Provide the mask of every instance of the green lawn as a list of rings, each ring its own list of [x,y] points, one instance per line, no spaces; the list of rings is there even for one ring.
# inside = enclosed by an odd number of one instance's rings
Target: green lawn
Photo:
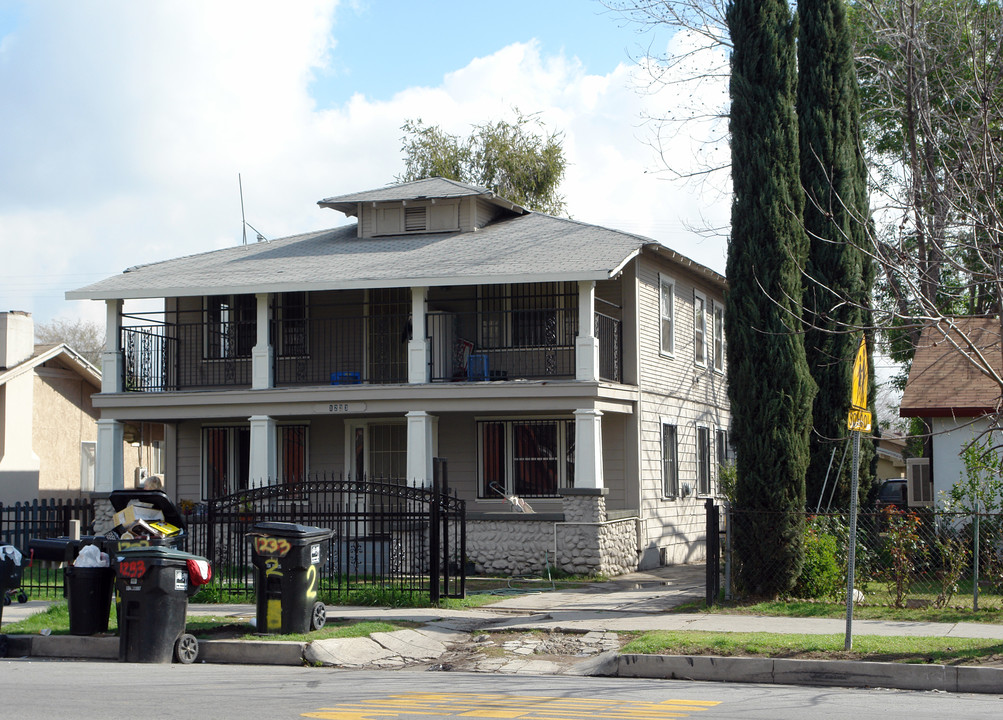
[[[1003,655],[1003,644],[998,640],[931,637],[894,637],[862,635],[853,637],[853,649],[849,652],[844,651],[844,634],[808,635],[762,633],[740,633],[689,631],[653,631],[639,636],[622,648],[623,653],[681,655],[753,656],[779,658],[790,657],[807,657],[821,659],[856,659],[916,663],[955,664],[971,663]]]

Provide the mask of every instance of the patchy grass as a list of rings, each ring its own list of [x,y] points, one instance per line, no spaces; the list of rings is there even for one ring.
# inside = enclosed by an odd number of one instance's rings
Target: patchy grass
[[[896,637],[861,635],[853,637],[853,651],[845,652],[843,634],[815,635],[804,635],[764,633],[737,633],[690,631],[655,631],[640,635],[622,648],[623,653],[689,655],[748,656],[783,658],[840,659],[914,663],[959,664],[999,660],[1003,653],[1003,643],[994,639],[978,639],[931,637]]]
[[[23,620],[3,625],[2,633],[11,635],[20,634],[38,634],[44,630],[48,630],[53,635],[64,635],[69,634],[69,615],[68,606],[65,599],[54,603],[45,610],[31,615]],[[110,609],[109,626],[109,632],[113,633],[117,632],[117,618],[113,601]]]
[[[781,617],[816,618],[846,618],[845,604],[813,601],[769,601],[745,604],[737,603],[719,603],[708,609],[704,601],[695,601],[675,607],[669,612],[676,613],[698,613],[757,615]],[[939,609],[931,607],[913,608],[900,608],[884,605],[859,604],[854,607],[854,619],[912,622],[941,622],[946,623],[969,622],[996,624],[1003,624],[1003,611],[997,608],[975,611],[961,607],[954,607]]]

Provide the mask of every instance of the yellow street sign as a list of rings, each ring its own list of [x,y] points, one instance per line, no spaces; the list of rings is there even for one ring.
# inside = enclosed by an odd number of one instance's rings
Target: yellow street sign
[[[864,336],[861,340],[854,362],[852,374],[853,376],[852,383],[851,406],[857,409],[862,410],[866,409],[868,405],[867,401],[869,380],[868,366],[865,342]]]
[[[848,430],[869,433],[871,430],[872,415],[869,411],[857,409],[850,409],[848,417]]]

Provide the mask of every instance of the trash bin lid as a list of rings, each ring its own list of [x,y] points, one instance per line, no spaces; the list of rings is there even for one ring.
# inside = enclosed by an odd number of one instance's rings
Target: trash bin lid
[[[116,512],[123,510],[132,500],[149,505],[161,511],[164,515],[165,521],[179,528],[185,533],[186,525],[183,517],[166,493],[161,490],[126,489],[112,491],[109,496],[109,501]]]
[[[310,526],[288,522],[260,522],[251,527],[251,534],[263,534],[295,539],[316,539],[320,538],[327,539],[333,535],[333,530],[314,526]]]
[[[124,560],[140,559],[149,560],[176,561],[180,563],[185,563],[190,559],[206,561],[206,558],[170,547],[157,545],[133,547],[121,549],[116,552],[116,559],[120,562]]]

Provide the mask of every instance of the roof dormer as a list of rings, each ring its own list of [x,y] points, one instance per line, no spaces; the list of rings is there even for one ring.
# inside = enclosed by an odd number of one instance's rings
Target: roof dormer
[[[431,178],[373,190],[328,198],[319,202],[320,206],[335,209],[359,220],[358,237],[401,236],[416,234],[465,232],[474,231],[501,218],[527,214],[526,210],[486,189],[441,178]]]

